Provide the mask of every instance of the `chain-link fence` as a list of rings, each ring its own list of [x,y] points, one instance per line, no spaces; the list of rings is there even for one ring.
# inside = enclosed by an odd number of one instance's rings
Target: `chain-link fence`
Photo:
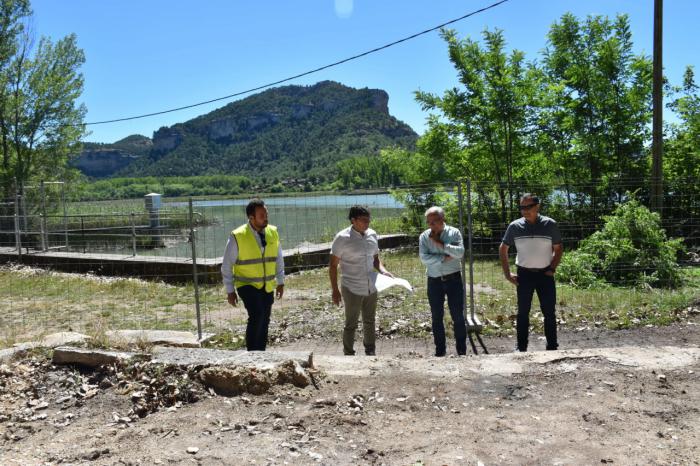
[[[127,328],[179,329],[240,334],[246,319],[245,310],[227,305],[220,277],[221,256],[232,229],[246,222],[245,206],[252,195],[212,199],[169,199],[153,194],[141,199],[92,202],[78,201],[67,185],[43,183],[26,188],[0,203],[0,254],[5,265],[0,271],[0,298],[3,302],[0,329],[6,343],[69,329],[91,333]],[[518,202],[522,193],[533,192],[541,197],[541,213],[557,220],[563,237],[565,257],[582,248],[582,240],[601,230],[618,206],[636,198],[642,206],[648,201],[640,180],[588,184],[554,183],[526,186],[471,180],[460,182],[394,187],[383,190],[347,193],[327,192],[264,195],[271,223],[279,229],[288,274],[284,299],[275,304],[271,334],[274,339],[330,336],[341,327],[341,316],[331,305],[327,271],[330,243],[336,233],[350,224],[347,217],[350,205],[366,205],[372,213],[371,227],[381,235],[382,259],[391,272],[415,285],[415,294],[392,289],[381,299],[378,323],[380,334],[426,335],[429,331],[429,309],[425,295],[425,270],[417,255],[418,234],[426,228],[423,213],[432,204],[445,207],[448,223],[463,230],[466,250],[464,263],[468,314],[485,325],[485,332],[506,332],[514,327],[515,290],[503,277],[498,258],[498,247],[509,222],[519,217]],[[697,248],[700,243],[700,197],[684,185],[668,187],[657,235],[647,235],[640,224],[628,231],[629,251],[658,250],[661,246],[647,242],[669,243],[659,236],[662,228],[671,237],[683,239],[675,258],[682,279],[674,284],[648,278],[630,282],[626,273],[604,275],[601,267],[592,269],[596,279],[585,283],[560,279],[557,299],[559,324],[582,328],[594,326],[621,327],[669,322],[698,300]],[[620,258],[611,266],[619,272],[639,269],[640,254]],[[541,315],[533,304],[533,326],[541,325]],[[657,270],[640,270],[643,276],[660,276]],[[625,250],[626,246],[609,243],[607,247]]]

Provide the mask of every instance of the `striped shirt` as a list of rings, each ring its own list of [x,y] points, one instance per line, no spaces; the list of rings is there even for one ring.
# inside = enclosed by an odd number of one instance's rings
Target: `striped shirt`
[[[556,222],[552,219],[542,215],[538,215],[536,222],[532,224],[521,218],[510,223],[503,238],[502,243],[511,246],[515,246],[517,252],[516,259],[516,266],[534,269],[544,269],[550,265],[553,257],[553,245],[562,243],[561,235]]]

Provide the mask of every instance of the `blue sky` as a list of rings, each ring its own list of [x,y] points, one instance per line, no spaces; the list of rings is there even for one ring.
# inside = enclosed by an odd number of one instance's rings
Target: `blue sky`
[[[87,122],[120,118],[182,106],[227,95],[291,76],[362,52],[434,26],[490,4],[491,0],[309,0],[285,1],[199,0],[33,0],[35,34],[56,39],[75,32],[85,53],[83,101],[88,109]],[[355,88],[380,88],[388,91],[390,112],[422,134],[427,116],[413,99],[414,90],[440,93],[456,84],[456,74],[447,57],[445,42],[434,32],[389,49],[289,83],[307,85],[323,80],[334,80]],[[550,26],[567,11],[579,16],[629,14],[636,52],[652,55],[653,0],[511,0],[502,5],[451,26],[462,37],[479,38],[483,29],[503,29],[510,48],[522,49],[529,60],[539,58]],[[680,84],[685,65],[694,65],[700,74],[697,23],[700,13],[700,2],[693,0],[666,1],[664,7],[664,71],[673,84]],[[134,133],[150,136],[160,127],[182,122],[229,103],[225,101],[184,111],[127,122],[92,126],[87,141],[112,142]]]

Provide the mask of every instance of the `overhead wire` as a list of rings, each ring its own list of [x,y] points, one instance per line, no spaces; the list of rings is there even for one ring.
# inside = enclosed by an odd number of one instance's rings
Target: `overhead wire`
[[[229,99],[264,89],[300,78],[306,76],[355,60],[391,47],[429,33],[491,9],[509,1],[510,0],[501,0],[487,6],[420,32],[411,35],[375,48],[326,65],[282,79],[224,96],[170,109],[127,117],[77,124],[74,126],[90,126],[113,123],[128,121],[180,111]]]

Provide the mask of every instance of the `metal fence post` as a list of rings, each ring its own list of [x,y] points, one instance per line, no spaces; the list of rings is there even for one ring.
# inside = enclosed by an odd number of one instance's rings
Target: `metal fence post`
[[[26,199],[26,188],[23,184],[22,186],[21,199],[22,214],[23,220],[23,227],[24,231],[29,231],[28,224],[27,212]]]
[[[65,240],[65,249],[67,252],[69,245],[68,223],[67,214],[67,209],[65,191],[65,182],[61,182],[61,198],[63,206],[63,224]]]
[[[200,312],[200,303],[198,283],[197,257],[196,252],[196,241],[193,217],[193,202],[191,196],[189,199],[189,227],[190,225],[189,238],[191,247],[193,270],[193,280],[195,304],[197,322],[198,338],[201,342],[202,336],[202,328]]]
[[[80,214],[81,234],[81,240],[83,248],[83,254],[87,253],[86,252],[86,244],[84,228],[84,216]]]
[[[21,243],[21,233],[20,229],[19,208],[19,196],[16,187],[15,188],[14,216],[15,239],[18,258],[18,262],[20,263],[22,262]]]
[[[45,191],[45,186],[44,181],[41,181],[40,186],[41,205],[40,222],[41,246],[43,252],[48,251],[47,230],[46,214]]]
[[[472,213],[471,190],[471,183],[470,179],[466,179],[467,195],[467,224],[468,250],[469,272],[469,288],[470,308],[471,324],[479,327],[479,323],[475,315],[474,288],[473,259],[473,249],[472,244],[473,236]]]
[[[132,240],[132,256],[136,257],[136,238],[135,219],[135,215],[132,211],[132,213],[130,213],[131,226]]]
[[[458,213],[459,229],[461,234],[466,237],[465,232],[463,218],[463,201],[462,186],[460,181],[458,181],[457,186]],[[465,258],[463,254],[461,261],[462,275],[462,280],[463,308],[463,313],[465,317],[467,317],[466,306],[466,285]]]

